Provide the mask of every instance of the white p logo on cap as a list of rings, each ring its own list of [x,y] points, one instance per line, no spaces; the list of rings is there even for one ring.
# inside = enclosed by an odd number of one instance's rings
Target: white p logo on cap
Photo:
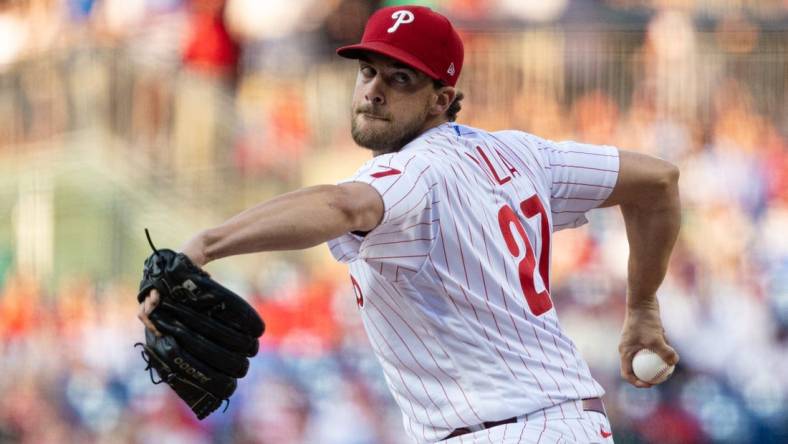
[[[412,23],[415,18],[412,12],[408,10],[398,10],[393,13],[391,17],[392,19],[396,19],[394,25],[387,29],[387,33],[394,33],[398,28],[401,24],[405,24]]]

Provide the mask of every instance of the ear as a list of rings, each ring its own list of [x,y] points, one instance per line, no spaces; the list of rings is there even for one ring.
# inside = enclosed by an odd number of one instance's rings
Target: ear
[[[434,91],[434,100],[430,110],[430,114],[437,116],[445,113],[456,97],[457,92],[455,88],[451,86],[444,86]]]

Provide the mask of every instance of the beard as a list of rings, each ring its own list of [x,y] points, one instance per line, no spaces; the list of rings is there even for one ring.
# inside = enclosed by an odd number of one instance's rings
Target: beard
[[[405,121],[396,121],[389,115],[385,115],[376,110],[371,106],[361,106],[354,110],[351,120],[351,135],[356,144],[380,154],[396,152],[417,137],[421,133],[428,114],[427,106],[417,114]],[[383,120],[371,120],[364,116],[364,112],[379,117]]]

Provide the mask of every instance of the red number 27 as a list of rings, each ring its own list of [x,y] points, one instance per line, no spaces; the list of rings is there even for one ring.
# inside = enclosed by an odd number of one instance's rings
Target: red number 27
[[[520,255],[520,250],[515,239],[515,231],[518,235],[526,249],[524,257],[518,264],[519,278],[524,297],[532,313],[538,316],[550,310],[553,306],[549,291],[550,228],[545,210],[537,195],[534,195],[520,203],[520,209],[527,219],[541,215],[541,248],[539,260],[539,272],[545,287],[544,291],[537,293],[534,282],[534,275],[536,264],[533,248],[527,237],[523,226],[514,210],[508,204],[501,207],[498,214],[499,225],[510,254],[517,259]]]

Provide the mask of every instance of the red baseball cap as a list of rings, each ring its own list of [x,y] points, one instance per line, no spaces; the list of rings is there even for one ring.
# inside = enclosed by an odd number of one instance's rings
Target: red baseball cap
[[[463,44],[457,32],[447,18],[429,8],[421,6],[394,6],[380,9],[373,14],[367,22],[361,43],[337,48],[337,54],[343,57],[356,59],[367,51],[378,53],[395,59],[451,86],[455,86],[462,67],[464,55]]]

